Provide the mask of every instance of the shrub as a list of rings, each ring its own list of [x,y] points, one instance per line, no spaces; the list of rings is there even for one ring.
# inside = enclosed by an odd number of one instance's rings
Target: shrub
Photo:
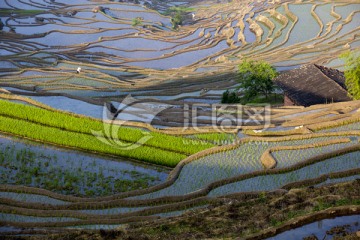
[[[135,26],[133,27],[140,25],[142,25],[142,21],[140,17],[137,17],[133,19],[132,22],[132,26]]]
[[[236,91],[232,91],[226,90],[222,95],[221,103],[238,103],[240,102],[240,98],[238,96]]]
[[[359,52],[355,53],[346,52],[345,54],[341,55],[341,56],[345,61],[345,82],[349,95],[356,100],[360,100],[360,56]]]
[[[177,29],[179,26],[180,25],[181,25],[183,21],[183,17],[181,12],[177,12],[171,19],[171,21],[173,29]]]

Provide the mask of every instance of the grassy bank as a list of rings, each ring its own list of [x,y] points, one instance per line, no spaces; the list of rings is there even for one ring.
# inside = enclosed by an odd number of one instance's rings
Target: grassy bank
[[[8,16],[12,14],[19,15],[24,15],[22,16],[30,15],[34,15],[39,14],[44,12],[44,10],[32,10],[16,9],[1,9],[0,12],[0,16]]]
[[[101,133],[104,128],[104,124],[100,121],[63,112],[55,112],[21,104],[0,100],[0,131],[44,142],[75,148],[102,153],[137,159],[148,162],[172,167],[187,156],[213,146],[212,144],[193,144],[189,145],[183,138],[159,133],[147,132],[133,128],[120,127],[111,137],[119,140],[123,145],[132,144],[136,144],[143,136],[148,134],[151,138],[142,145],[132,150],[128,150],[121,148],[114,142],[105,135]],[[110,140],[113,144],[112,146],[102,142],[93,135],[92,131],[96,131],[100,132],[99,138],[106,142]],[[106,127],[115,127],[109,125]]]

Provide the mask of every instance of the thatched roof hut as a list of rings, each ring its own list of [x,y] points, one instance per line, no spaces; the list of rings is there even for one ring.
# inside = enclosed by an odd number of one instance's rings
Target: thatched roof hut
[[[279,87],[283,89],[285,95],[284,100],[284,105],[289,105],[308,106],[318,104],[330,103],[335,102],[350,101],[351,99],[348,95],[345,84],[345,78],[343,72],[337,70],[314,64],[310,64],[280,74],[274,81]]]

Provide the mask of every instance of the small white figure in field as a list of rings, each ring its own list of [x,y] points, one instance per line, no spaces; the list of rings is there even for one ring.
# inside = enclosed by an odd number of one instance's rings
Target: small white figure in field
[[[78,75],[81,71],[81,67],[78,67],[77,70]]]
[[[263,131],[261,130],[252,130],[256,133],[261,133]]]
[[[195,13],[192,13],[192,19],[195,20]]]
[[[299,129],[303,128],[303,125],[295,127],[295,129]]]

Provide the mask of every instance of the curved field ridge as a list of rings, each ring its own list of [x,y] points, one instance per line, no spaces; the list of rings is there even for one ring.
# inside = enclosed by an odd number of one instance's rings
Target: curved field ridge
[[[331,158],[326,160],[327,161],[320,162],[301,168],[297,170],[286,173],[276,172],[278,174],[266,175],[259,177],[250,178],[245,180],[223,186],[214,190],[209,193],[209,196],[218,196],[225,195],[237,192],[247,192],[252,191],[256,189],[256,191],[267,191],[274,190],[282,186],[291,182],[305,180],[309,178],[314,178],[320,175],[327,174],[337,171],[345,171],[358,167],[360,161],[358,157],[359,151],[343,155],[340,157]]]
[[[8,192],[0,192],[0,198],[12,199],[14,201],[24,202],[33,203],[38,203],[56,205],[61,205],[68,204],[68,202],[67,202],[53,198],[43,195],[29,194],[24,193]],[[0,187],[5,187],[5,189],[9,189],[5,186],[3,185]]]
[[[287,150],[299,150],[313,148],[317,148],[325,146],[337,144],[342,143],[347,143],[351,141],[349,138],[345,138],[341,139],[331,140],[323,142],[319,142],[312,144],[296,146],[280,146],[271,148],[266,150],[261,157],[261,161],[264,166],[268,169],[276,168],[277,162],[273,155],[276,152]]]

